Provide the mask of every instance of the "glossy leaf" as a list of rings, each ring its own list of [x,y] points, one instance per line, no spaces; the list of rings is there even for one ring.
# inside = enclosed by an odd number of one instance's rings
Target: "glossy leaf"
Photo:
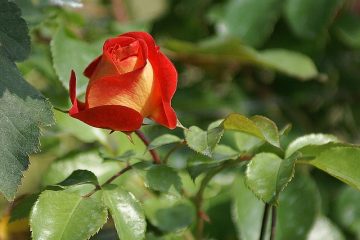
[[[174,193],[175,191],[179,193],[181,193],[182,184],[181,180],[179,176],[175,170],[167,166],[163,165],[154,165],[147,171],[146,172],[145,180],[145,184],[150,188],[157,191],[164,192],[170,192]]]
[[[174,135],[169,134],[165,134],[158,137],[151,141],[151,142],[148,147],[149,150],[153,149],[166,145],[173,143],[177,143],[183,141],[180,138]]]
[[[336,136],[325,134],[310,134],[298,138],[291,142],[287,148],[286,150],[286,154],[285,154],[287,157],[293,154],[297,151],[304,152],[302,153],[310,152],[312,152],[308,150],[311,149],[311,147],[324,145],[330,143],[335,143],[340,141],[335,137]],[[317,154],[316,148],[312,148],[315,150],[314,151],[313,155]]]
[[[302,240],[306,238],[314,223],[320,209],[320,196],[315,182],[307,175],[297,174],[284,191],[280,194],[278,207],[276,237],[277,240],[286,240],[290,239],[295,240]]]
[[[261,223],[264,210],[264,204],[260,199],[256,198],[252,191],[250,191],[244,182],[244,177],[240,177],[233,183],[233,210],[232,208],[233,216],[233,220],[237,230],[238,234],[238,239],[249,240],[258,240],[260,235]]]
[[[107,219],[107,212],[106,208],[100,200],[89,198],[84,198],[76,194],[63,191],[45,191],[40,196],[32,210],[30,221],[33,240],[66,240],[70,239],[75,240],[83,240],[88,239],[98,231],[105,223]]]
[[[360,190],[360,177],[359,173],[360,165],[360,147],[334,147],[330,149],[325,151],[320,154],[313,160],[309,161],[309,165],[310,164],[341,180],[342,181]]]
[[[51,52],[52,54],[54,67],[59,78],[65,88],[69,90],[69,82],[71,70],[75,71],[77,78],[77,94],[80,95],[85,93],[88,82],[88,80],[83,74],[84,69],[98,56],[100,55],[101,47],[94,45],[93,46],[89,44],[84,42],[70,37],[65,30],[64,27],[60,26],[57,32],[54,36],[51,42]]]
[[[264,117],[260,116],[255,116],[251,118],[248,118],[242,115],[238,114],[231,114],[224,119],[223,125],[225,130],[230,130],[237,131],[249,134],[254,136],[260,139],[268,142],[276,147],[280,147],[279,137],[278,130],[275,124],[270,120]]]
[[[290,27],[295,34],[300,37],[310,39],[317,37],[320,34],[324,32],[330,23],[331,19],[336,15],[336,11],[343,1],[341,0],[319,0],[315,1],[311,0],[287,0],[285,4],[285,16]]]
[[[139,201],[130,193],[114,185],[109,185],[104,188],[103,193],[103,198],[104,202],[109,209],[112,217],[114,221],[117,232],[120,239],[127,239],[140,240],[144,239],[145,235],[146,227],[146,223],[144,213],[141,205]]]
[[[66,179],[55,185],[64,186],[69,186],[81,184],[92,184],[96,186],[100,185],[99,184],[98,180],[95,174],[90,171],[86,170],[76,170],[69,175]]]
[[[246,175],[246,183],[249,188],[261,199],[266,202],[273,203],[277,201],[278,194],[284,189],[288,182],[292,179],[294,172],[295,161],[298,156],[294,156],[290,158],[283,160],[276,155],[271,153],[260,153],[255,155],[247,166]]]

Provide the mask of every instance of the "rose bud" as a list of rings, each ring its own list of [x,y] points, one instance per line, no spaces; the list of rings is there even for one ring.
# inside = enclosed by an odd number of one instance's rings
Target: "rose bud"
[[[69,115],[82,121],[89,125],[96,127],[120,131],[134,131],[140,128],[145,117],[149,118],[166,127],[172,129],[176,127],[177,121],[176,113],[171,106],[171,100],[175,92],[177,83],[177,73],[175,68],[168,58],[161,52],[151,36],[147,33],[143,32],[129,32],[107,40],[104,44],[103,49],[103,54],[97,58],[85,69],[84,74],[89,80],[84,103],[76,99],[76,77],[74,71],[72,71],[70,81],[70,98],[73,105],[69,111]]]

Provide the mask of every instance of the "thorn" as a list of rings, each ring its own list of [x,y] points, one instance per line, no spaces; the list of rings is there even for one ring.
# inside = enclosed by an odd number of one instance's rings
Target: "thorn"
[[[109,135],[115,132],[115,130],[111,130],[109,134]]]
[[[134,144],[134,142],[131,134],[133,133],[131,132],[124,132],[124,135],[125,133],[129,141],[133,144]]]
[[[198,214],[199,217],[205,221],[210,223],[211,221],[208,215],[203,211],[199,211]]]

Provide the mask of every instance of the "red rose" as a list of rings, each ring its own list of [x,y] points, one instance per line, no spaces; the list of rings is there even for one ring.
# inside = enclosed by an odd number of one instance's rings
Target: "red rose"
[[[94,60],[84,71],[84,75],[89,78],[85,100],[85,104],[76,99],[76,76],[72,70],[70,81],[70,97],[73,105],[69,112],[69,115],[95,127],[121,131],[133,131],[140,128],[143,122],[143,118],[147,117],[162,125],[171,129],[175,128],[177,123],[176,113],[171,106],[171,100],[175,92],[177,83],[177,72],[173,65],[170,61],[164,54],[160,52],[153,39],[148,33],[142,32],[129,32],[107,40],[104,44],[103,49],[103,54]]]

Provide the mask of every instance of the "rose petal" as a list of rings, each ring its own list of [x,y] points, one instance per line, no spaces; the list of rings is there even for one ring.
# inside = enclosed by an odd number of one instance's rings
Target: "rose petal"
[[[83,73],[86,77],[91,78],[91,77],[93,74],[95,70],[99,63],[100,63],[101,59],[102,56],[100,56],[98,57],[87,66]]]
[[[123,35],[138,39],[142,39],[146,42],[148,50],[148,58],[151,63],[152,64],[155,78],[155,82],[154,91],[160,92],[161,98],[156,104],[155,102],[154,110],[150,117],[152,119],[160,124],[172,129],[176,127],[177,121],[176,113],[171,106],[171,100],[176,90],[177,82],[177,72],[175,68],[171,62],[164,54],[160,52],[158,47],[156,45],[154,40],[150,34],[143,32],[130,32]]]
[[[71,116],[78,119],[91,126],[101,128],[109,129],[119,131],[133,131],[139,129],[141,126],[143,121],[143,117],[136,111],[127,107],[115,105],[105,105],[107,106],[102,106],[86,109],[77,113],[72,113]]]
[[[86,103],[89,108],[105,105],[119,105],[131,108],[141,113],[145,117],[150,114],[151,106],[151,97],[153,86],[153,74],[150,62],[146,67],[135,71],[120,75],[110,76],[99,79],[91,83],[88,89],[86,97]]]
[[[71,109],[69,110],[69,114],[71,114],[73,112],[77,112],[80,110],[78,109],[83,109],[85,108],[85,104],[76,99],[76,76],[74,71],[72,69],[69,84],[70,99],[73,105]]]

